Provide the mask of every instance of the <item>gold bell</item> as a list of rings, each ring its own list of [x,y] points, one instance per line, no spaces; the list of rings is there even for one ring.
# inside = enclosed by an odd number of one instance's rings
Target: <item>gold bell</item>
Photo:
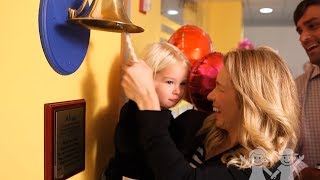
[[[121,0],[93,0],[87,12],[83,12],[86,6],[87,6],[88,0],[85,0],[79,8],[75,10],[76,9],[69,8],[69,20],[67,21],[77,24],[81,25],[89,29],[92,29],[105,31],[118,32],[139,33],[144,31],[144,29],[140,27],[133,24],[128,17],[125,11],[123,1]]]

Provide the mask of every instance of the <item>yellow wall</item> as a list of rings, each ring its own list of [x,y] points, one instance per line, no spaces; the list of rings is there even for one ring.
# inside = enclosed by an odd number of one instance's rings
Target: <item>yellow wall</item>
[[[198,12],[199,12],[198,16],[201,17],[201,24],[200,26],[204,28],[210,36],[212,40],[214,46],[214,50],[220,52],[225,53],[230,50],[237,47],[237,43],[241,40],[243,35],[242,14],[242,0],[205,0],[203,1],[199,1],[199,7]]]
[[[120,34],[116,33],[96,31],[91,31],[90,43],[85,60],[78,70],[73,75],[63,76],[58,74],[49,66],[42,50],[38,29],[38,20],[39,0],[21,1],[9,1],[1,0],[2,8],[0,14],[3,18],[1,23],[0,44],[0,79],[1,84],[0,99],[2,104],[0,111],[1,118],[0,135],[0,180],[15,180],[19,179],[34,180],[42,180],[44,176],[44,104],[55,102],[79,99],[85,99],[87,104],[86,129],[86,170],[70,178],[72,180],[92,180],[99,179],[102,171],[113,151],[112,139],[115,125],[117,121],[119,109],[123,101],[120,85],[121,43],[123,39]],[[152,1],[152,9],[146,15],[138,12],[139,0],[129,0],[131,7],[131,21],[145,29],[144,33],[131,35],[134,47],[138,54],[142,49],[148,43],[159,41],[160,37],[160,1]],[[221,36],[216,31],[211,35],[214,42]],[[220,26],[214,26],[209,28],[218,28]],[[224,33],[223,38],[227,38]],[[218,48],[218,44],[214,46]]]
[[[49,66],[42,50],[38,29],[38,18],[39,0],[21,1],[7,1],[1,0],[2,8],[0,14],[3,19],[1,25],[0,42],[0,79],[1,84],[0,97],[1,101],[0,118],[1,122],[0,131],[0,180],[16,180],[20,179],[33,180],[44,180],[44,103],[79,99],[84,98],[87,103],[86,130],[86,167],[85,171],[71,178],[73,180],[93,180],[98,178],[113,148],[112,140],[113,130],[118,117],[120,78],[120,66],[119,61],[121,45],[121,35],[116,33],[92,31],[88,53],[81,67],[73,75],[63,76],[58,74]]]
[[[198,7],[195,8],[191,5],[187,4],[184,11],[185,24],[193,24],[199,26],[207,32],[213,41],[214,50],[224,53],[232,49],[237,47],[238,42],[242,41],[243,34],[242,13],[243,9],[242,4],[242,0],[202,0],[198,2]],[[164,18],[160,17],[161,11],[161,0],[158,1],[152,1],[152,6],[151,11],[146,14],[143,14],[138,11],[138,5],[131,6],[131,18],[134,24],[136,24],[144,28],[146,32],[139,34],[133,34],[131,35],[134,47],[138,55],[146,44],[159,41],[161,32],[161,26],[160,22],[164,22]],[[132,5],[136,1],[131,1]],[[193,9],[197,9],[196,13]],[[168,37],[167,35],[163,35],[164,37]]]
[[[161,1],[159,0],[151,0],[151,10],[145,14],[139,12],[139,0],[131,0],[131,17],[130,17],[133,23],[142,27],[145,31],[142,33],[136,34],[132,34],[131,36],[133,45],[137,54],[139,55],[145,46],[148,44],[161,41],[160,40],[161,22]]]

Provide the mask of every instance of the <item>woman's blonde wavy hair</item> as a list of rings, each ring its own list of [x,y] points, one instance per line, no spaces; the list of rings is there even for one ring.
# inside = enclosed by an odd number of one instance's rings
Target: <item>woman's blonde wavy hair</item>
[[[286,148],[294,149],[296,145],[299,134],[298,116],[299,114],[299,106],[296,87],[288,67],[284,61],[275,51],[268,47],[261,47],[249,50],[243,49],[238,49],[227,53],[224,58],[224,66],[229,74],[232,82],[236,90],[238,103],[242,113],[241,122],[240,134],[238,139],[240,146],[222,156],[222,162],[228,165],[234,165],[243,168],[248,168],[253,165],[253,161],[242,162],[240,158],[241,155],[248,159],[251,151],[258,147],[263,147],[266,151],[266,156],[267,162],[263,165],[270,167],[280,160],[282,152]],[[205,121],[200,133],[207,133],[205,141],[205,148],[208,155],[215,149],[215,147],[223,144],[229,133],[214,126],[215,122],[214,116],[209,116]]]
[[[182,62],[190,71],[190,64],[186,56],[175,46],[169,43],[165,42],[160,42],[156,43],[150,44],[149,45],[145,47],[141,55],[141,59],[143,59],[146,63],[153,71],[153,75],[155,76],[157,72],[158,72],[167,67],[178,62]]]

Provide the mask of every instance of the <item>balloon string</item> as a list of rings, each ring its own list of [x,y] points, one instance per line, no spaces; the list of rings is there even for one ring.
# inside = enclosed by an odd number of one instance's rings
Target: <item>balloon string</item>
[[[138,60],[136,55],[134,51],[134,48],[133,48],[131,40],[129,36],[129,33],[125,33],[126,40],[129,50],[131,56],[134,62],[138,62]]]

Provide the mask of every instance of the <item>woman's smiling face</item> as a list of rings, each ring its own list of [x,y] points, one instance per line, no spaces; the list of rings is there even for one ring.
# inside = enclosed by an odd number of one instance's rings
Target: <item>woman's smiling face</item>
[[[216,119],[215,126],[219,127],[219,128],[227,130],[229,133],[232,132],[237,132],[240,126],[241,112],[241,110],[237,101],[237,98],[236,91],[232,82],[229,74],[225,68],[224,66],[219,73],[217,77],[216,84],[216,88],[208,94],[207,99],[213,102],[213,110]]]

